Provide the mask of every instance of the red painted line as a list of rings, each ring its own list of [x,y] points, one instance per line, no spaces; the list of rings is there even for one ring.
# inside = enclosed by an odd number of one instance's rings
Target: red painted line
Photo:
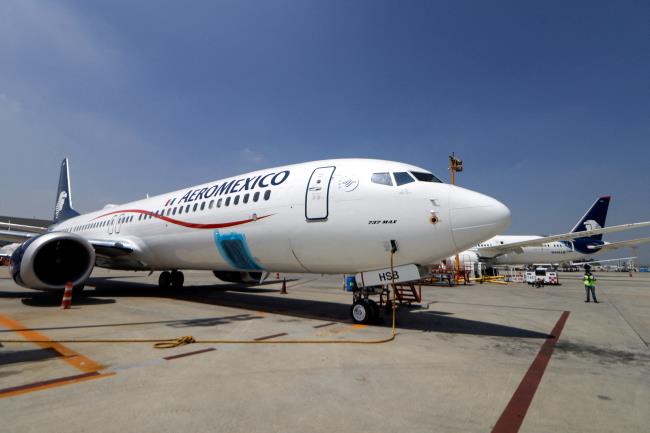
[[[555,345],[559,339],[561,333],[570,313],[569,311],[564,311],[556,323],[551,333],[544,343],[519,385],[491,432],[494,433],[517,433],[521,426],[552,355]]]
[[[50,388],[79,382],[87,380],[90,380],[114,375],[116,373],[109,373],[103,374],[96,372],[91,372],[82,374],[43,381],[8,388],[0,389],[0,398],[9,397],[26,393]]]
[[[321,324],[313,326],[313,328],[321,328],[331,326],[336,324],[335,322],[331,322],[329,323]]]
[[[127,210],[112,211],[93,218],[91,221],[110,215],[124,213],[132,213],[148,215],[161,220],[174,224],[190,228],[205,229],[213,229],[229,227],[240,225],[263,219],[273,215],[273,214],[261,216],[254,219],[248,219],[223,223],[203,224],[192,223],[171,218],[145,210],[139,209],[125,209]]]
[[[206,348],[208,349],[203,349],[195,351],[183,353],[175,355],[164,357],[163,359],[167,360],[171,360],[188,356],[204,353],[216,350],[215,348]]]
[[[256,341],[260,341],[274,338],[284,336],[289,334],[285,333],[277,333],[279,334],[275,334],[267,336],[257,338],[253,339]]]

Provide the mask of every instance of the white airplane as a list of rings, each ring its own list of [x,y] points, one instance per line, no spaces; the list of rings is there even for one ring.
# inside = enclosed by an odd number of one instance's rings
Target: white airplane
[[[609,227],[605,227],[606,217],[610,201],[609,195],[598,198],[583,217],[578,222],[569,233],[547,236],[517,236],[499,235],[480,243],[469,249],[459,253],[459,261],[461,265],[484,263],[489,267],[496,265],[514,265],[567,262],[587,258],[597,253],[614,250],[626,247],[633,247],[650,242],[650,238],[642,238],[610,243],[602,240],[603,233],[611,233],[650,226],[650,222],[642,222]],[[446,258],[447,263],[454,263],[455,257]]]
[[[220,279],[232,282],[259,282],[267,272],[351,273],[374,271],[384,278],[389,271],[396,281],[412,277],[413,271],[501,232],[510,224],[510,210],[497,200],[476,192],[442,183],[437,177],[422,168],[397,162],[365,159],[339,159],[310,162],[262,170],[203,184],[121,205],[109,205],[101,210],[81,215],[72,209],[67,158],[62,163],[53,225],[40,233],[9,231],[0,231],[0,238],[15,241],[19,234],[24,241],[11,256],[11,273],[16,283],[27,288],[45,290],[62,289],[67,282],[81,288],[95,266],[113,269],[160,271],[159,286],[182,287],[184,278],[181,269],[210,270]],[[357,300],[355,320],[366,321],[373,312],[367,300]],[[394,254],[394,268],[390,268],[391,250]]]

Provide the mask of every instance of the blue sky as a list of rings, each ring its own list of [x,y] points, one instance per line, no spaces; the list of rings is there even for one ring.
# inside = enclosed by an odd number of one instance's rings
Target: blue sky
[[[599,2],[437,1],[216,1],[168,2],[93,1],[0,1],[0,145],[3,187],[0,197],[0,215],[51,217],[60,159],[70,156],[75,208],[84,211],[259,168],[330,157],[374,157],[423,165],[448,180],[447,155],[455,150],[466,163],[458,184],[498,197],[514,211],[510,234],[554,233],[568,231],[598,195],[613,195],[608,224],[650,220],[650,170],[650,49],[650,3],[643,1]],[[650,235],[647,230],[605,237],[610,240]],[[650,263],[650,246],[638,251]]]

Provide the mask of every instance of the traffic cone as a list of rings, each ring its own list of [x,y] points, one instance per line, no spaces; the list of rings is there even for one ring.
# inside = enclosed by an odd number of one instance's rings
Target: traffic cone
[[[282,284],[281,290],[281,294],[287,294],[286,283],[286,278],[284,278]]]
[[[64,292],[62,300],[61,307],[63,309],[69,309],[71,306],[73,287],[71,282],[67,282],[69,283],[66,283]]]

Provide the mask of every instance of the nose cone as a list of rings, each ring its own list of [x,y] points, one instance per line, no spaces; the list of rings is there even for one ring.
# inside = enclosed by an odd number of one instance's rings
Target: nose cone
[[[452,187],[449,196],[452,236],[459,251],[465,250],[504,231],[511,224],[511,214],[509,209],[502,203],[490,197],[464,188]]]

